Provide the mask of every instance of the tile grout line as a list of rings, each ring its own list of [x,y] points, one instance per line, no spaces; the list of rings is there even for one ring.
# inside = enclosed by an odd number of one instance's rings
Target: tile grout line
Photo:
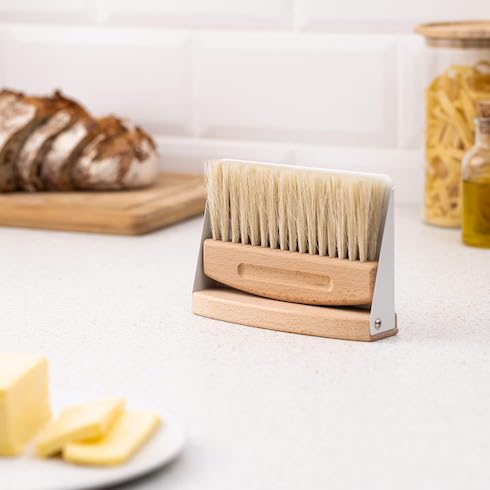
[[[403,149],[401,132],[402,128],[401,119],[402,116],[401,111],[401,105],[400,101],[402,81],[401,80],[401,45],[400,38],[401,37],[397,36],[396,41],[396,78],[395,87],[396,95],[395,100],[396,122],[396,149]]]
[[[196,47],[197,43],[196,36],[198,35],[195,31],[190,31],[189,54],[189,70],[188,70],[190,90],[190,105],[189,109],[190,113],[191,134],[193,138],[199,139],[201,134],[200,121],[198,106],[198,86],[199,82],[198,78],[197,59],[198,53]]]

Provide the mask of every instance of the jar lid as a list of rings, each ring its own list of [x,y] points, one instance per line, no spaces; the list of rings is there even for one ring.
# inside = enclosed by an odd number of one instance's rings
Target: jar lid
[[[484,47],[490,47],[490,20],[476,20],[472,21],[440,22],[421,24],[415,29],[416,33],[423,35],[426,39],[427,43],[432,46],[473,48]]]

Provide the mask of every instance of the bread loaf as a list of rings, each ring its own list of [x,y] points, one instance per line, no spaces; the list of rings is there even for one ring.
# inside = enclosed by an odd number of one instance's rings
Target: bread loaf
[[[109,190],[138,188],[150,185],[154,182],[158,171],[158,158],[154,141],[141,129],[113,115],[96,120],[78,103],[65,97],[58,91],[51,97],[31,97],[4,89],[0,94],[0,191],[25,190],[29,191],[50,190]]]
[[[89,190],[137,188],[147,186],[154,181],[158,170],[158,160],[154,142],[143,130],[113,116],[99,119],[99,126],[102,130],[84,149],[72,168],[72,177],[75,188]]]
[[[53,144],[57,136],[63,131],[75,124],[80,117],[85,114],[84,109],[76,102],[64,97],[57,91],[52,98],[53,112],[50,118],[31,133],[26,140],[15,163],[18,188],[24,190],[32,191],[39,190],[43,190],[45,187],[41,177],[41,169],[47,155],[51,155]]]
[[[71,178],[71,170],[72,166],[79,156],[85,146],[99,130],[96,121],[91,118],[85,111],[76,114],[74,122],[55,137],[48,152],[44,156],[41,166],[41,179],[46,190],[69,190],[73,189]]]
[[[12,191],[17,189],[15,163],[22,148],[26,140],[35,129],[45,122],[52,115],[53,108],[49,99],[36,97],[29,97],[24,94],[7,90],[0,91],[0,191]]]

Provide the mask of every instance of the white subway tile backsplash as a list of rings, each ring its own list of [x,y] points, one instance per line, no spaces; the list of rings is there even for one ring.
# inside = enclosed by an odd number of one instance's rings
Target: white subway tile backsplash
[[[310,30],[323,30],[333,32],[396,32],[411,33],[416,25],[423,22],[446,21],[490,18],[490,9],[488,0],[472,0],[468,2],[461,2],[446,0],[417,0],[411,1],[371,0],[362,2],[358,0],[344,0],[334,3],[323,0],[295,0],[295,9],[298,27]]]
[[[117,113],[132,119],[150,129],[172,134],[188,134],[190,130],[191,110],[190,40],[187,33],[176,31],[167,32],[153,29],[103,29],[87,27],[73,27],[69,28],[53,26],[40,27],[23,25],[5,27],[2,38],[1,57],[3,84],[9,87],[32,93],[46,93],[58,88],[80,100],[95,114]]]
[[[162,164],[162,169],[169,171],[203,173],[203,162],[210,159],[229,158],[253,161],[261,161],[290,164],[294,162],[294,156],[292,147],[288,145],[245,141],[231,141],[181,138],[157,137],[156,141],[158,146]]]
[[[397,203],[422,203],[424,164],[423,150],[384,150],[368,148],[336,147],[331,147],[308,145],[299,145],[295,151],[295,163],[299,165],[363,172],[387,174],[392,178],[395,189],[395,199]]]
[[[64,0],[0,0],[0,22],[40,22],[63,23],[81,23],[93,21],[95,18],[94,0],[72,0],[68,1]]]
[[[396,202],[402,204],[420,203],[422,198],[424,161],[422,150],[382,150],[370,148],[332,147],[304,144],[294,145],[249,141],[236,141],[166,137],[157,137],[156,139],[161,159],[161,168],[166,171],[203,173],[203,164],[206,160],[218,158],[230,158],[246,160],[309,166],[313,167],[386,174],[392,177],[395,188]]]
[[[248,34],[196,34],[195,47],[197,110],[201,135],[208,137],[260,139],[374,147],[393,147],[396,143],[396,39],[389,36],[347,36],[339,35],[262,33]]]
[[[428,64],[425,56],[426,50],[424,41],[420,36],[412,35],[399,36],[398,81],[398,143],[401,148],[420,148],[423,143],[425,109],[425,89],[429,82],[427,70]]]
[[[31,93],[46,93],[58,88],[82,102],[96,115],[115,113],[132,119],[158,136],[164,169],[193,172],[202,172],[202,160],[222,157],[327,166],[388,173],[394,177],[398,202],[421,202],[423,174],[424,90],[429,82],[427,52],[422,39],[412,31],[419,22],[490,17],[489,0],[474,0],[465,3],[442,0],[414,0],[410,2],[343,0],[334,4],[323,0],[42,0],[0,0],[0,84]]]
[[[98,0],[98,20],[105,23],[135,25],[158,25],[174,27],[215,28],[283,28],[292,24],[291,0],[140,0],[136,3],[132,0]]]

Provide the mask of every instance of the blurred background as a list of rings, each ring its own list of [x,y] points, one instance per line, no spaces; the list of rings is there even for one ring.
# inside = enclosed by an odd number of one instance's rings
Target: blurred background
[[[339,2],[316,0],[81,0],[1,1],[0,6],[0,85],[42,95],[56,88],[83,102],[95,115],[115,113],[132,119],[154,135],[159,145],[163,169],[200,173],[203,158],[227,157],[342,168],[389,173],[395,179],[398,203],[421,203],[423,172],[423,91],[426,84],[424,40],[412,32],[419,22],[489,17],[489,1],[451,2],[440,0],[416,0],[409,2],[343,0]]]

